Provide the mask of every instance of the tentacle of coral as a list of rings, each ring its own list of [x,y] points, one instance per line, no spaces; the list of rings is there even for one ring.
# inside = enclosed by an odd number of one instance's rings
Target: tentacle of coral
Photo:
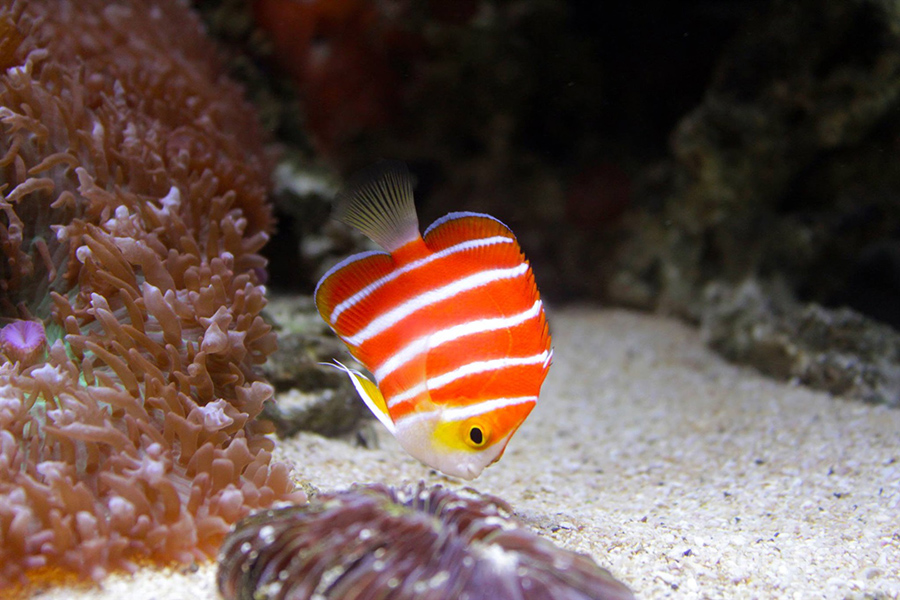
[[[266,199],[268,175],[258,127],[238,88],[224,78],[211,43],[204,38],[199,20],[179,0],[15,0],[0,9],[0,325],[26,318],[39,321],[46,329],[46,345],[16,361],[4,355],[0,368],[0,588],[22,582],[46,566],[97,580],[113,569],[132,570],[141,559],[187,562],[211,556],[232,522],[277,500],[302,500],[283,465],[271,463],[270,425],[254,420],[273,393],[255,369],[275,348],[274,334],[258,315],[266,303],[256,272],[266,264],[258,252],[267,239],[272,217]]]
[[[348,491],[317,496],[308,505],[283,507],[261,511],[238,522],[221,547],[217,580],[220,593],[227,600],[298,600],[317,599],[364,600],[387,597],[396,600],[441,600],[449,598],[499,600],[633,600],[631,591],[587,556],[564,550],[531,532],[513,518],[511,508],[499,499],[470,490],[451,491],[440,486],[428,487],[422,482],[418,485],[392,489],[383,485],[355,486]]]

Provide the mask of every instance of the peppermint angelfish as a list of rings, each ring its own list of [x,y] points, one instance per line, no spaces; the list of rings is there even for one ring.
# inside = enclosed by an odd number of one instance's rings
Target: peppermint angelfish
[[[501,457],[509,440],[535,406],[552,358],[547,320],[530,267],[510,229],[492,216],[468,212],[453,212],[437,220],[421,236],[414,206],[411,177],[402,163],[386,163],[378,166],[337,198],[337,219],[363,232],[385,250],[359,253],[344,260],[325,273],[315,292],[319,314],[347,346],[352,355],[373,374],[377,384],[341,364],[363,401],[406,451],[425,464],[451,476],[472,480]]]

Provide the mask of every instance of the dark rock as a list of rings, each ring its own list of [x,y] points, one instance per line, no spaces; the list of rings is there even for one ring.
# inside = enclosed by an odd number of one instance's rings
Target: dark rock
[[[731,360],[752,365],[767,374],[782,379],[793,379],[815,388],[868,401],[900,406],[900,335],[893,329],[850,309],[827,309],[815,303],[800,304],[781,286],[762,287],[752,280],[735,288],[722,285],[711,285],[707,289],[702,325],[703,334],[710,345]]]
[[[672,137],[674,160],[656,171],[645,170],[635,188],[645,208],[632,220],[627,241],[617,251],[617,268],[608,291],[614,300],[647,308],[658,308],[697,320],[703,307],[702,288],[711,281],[737,282],[748,276],[783,279],[796,297],[821,303],[838,302],[864,307],[867,287],[859,285],[860,275],[879,280],[878,291],[893,294],[893,303],[882,301],[880,318],[896,323],[900,296],[884,275],[865,271],[872,248],[896,243],[900,232],[900,170],[895,168],[896,141],[900,128],[900,12],[892,3],[835,1],[773,2],[769,11],[750,21],[722,56],[702,103],[683,118]],[[655,207],[662,197],[662,211]]]
[[[324,364],[338,360],[352,363],[341,343],[321,320],[309,296],[279,296],[270,301],[268,313],[278,326],[278,349],[263,367],[264,374],[277,390],[276,401],[267,403],[261,417],[273,421],[279,436],[288,437],[300,431],[311,431],[322,435],[333,436],[350,432],[368,412],[345,374]]]

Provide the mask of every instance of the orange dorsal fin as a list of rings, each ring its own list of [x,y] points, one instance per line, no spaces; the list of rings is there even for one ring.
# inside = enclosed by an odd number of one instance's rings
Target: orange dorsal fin
[[[486,214],[467,212],[451,212],[433,223],[425,230],[424,238],[427,246],[433,252],[438,252],[466,242],[479,239],[508,238],[518,251],[518,245],[513,234],[509,228],[500,221]]]
[[[403,163],[392,161],[385,161],[359,173],[352,178],[349,187],[337,197],[335,218],[340,221],[359,230],[387,251],[392,252],[410,242],[419,238],[419,228],[413,200],[413,188],[411,176]]]
[[[424,235],[424,245],[436,255],[449,254],[448,260],[469,262],[470,264],[496,268],[515,266],[525,262],[521,249],[515,237],[508,227],[498,220],[488,215],[468,212],[452,212],[436,221],[428,227]]]

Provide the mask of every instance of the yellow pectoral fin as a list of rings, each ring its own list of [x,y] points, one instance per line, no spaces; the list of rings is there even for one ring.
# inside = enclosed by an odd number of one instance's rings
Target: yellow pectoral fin
[[[386,401],[376,384],[357,371],[349,368],[336,360],[334,365],[328,365],[338,368],[348,374],[354,387],[357,391],[361,398],[374,415],[392,434],[395,434],[396,428],[388,412]]]

